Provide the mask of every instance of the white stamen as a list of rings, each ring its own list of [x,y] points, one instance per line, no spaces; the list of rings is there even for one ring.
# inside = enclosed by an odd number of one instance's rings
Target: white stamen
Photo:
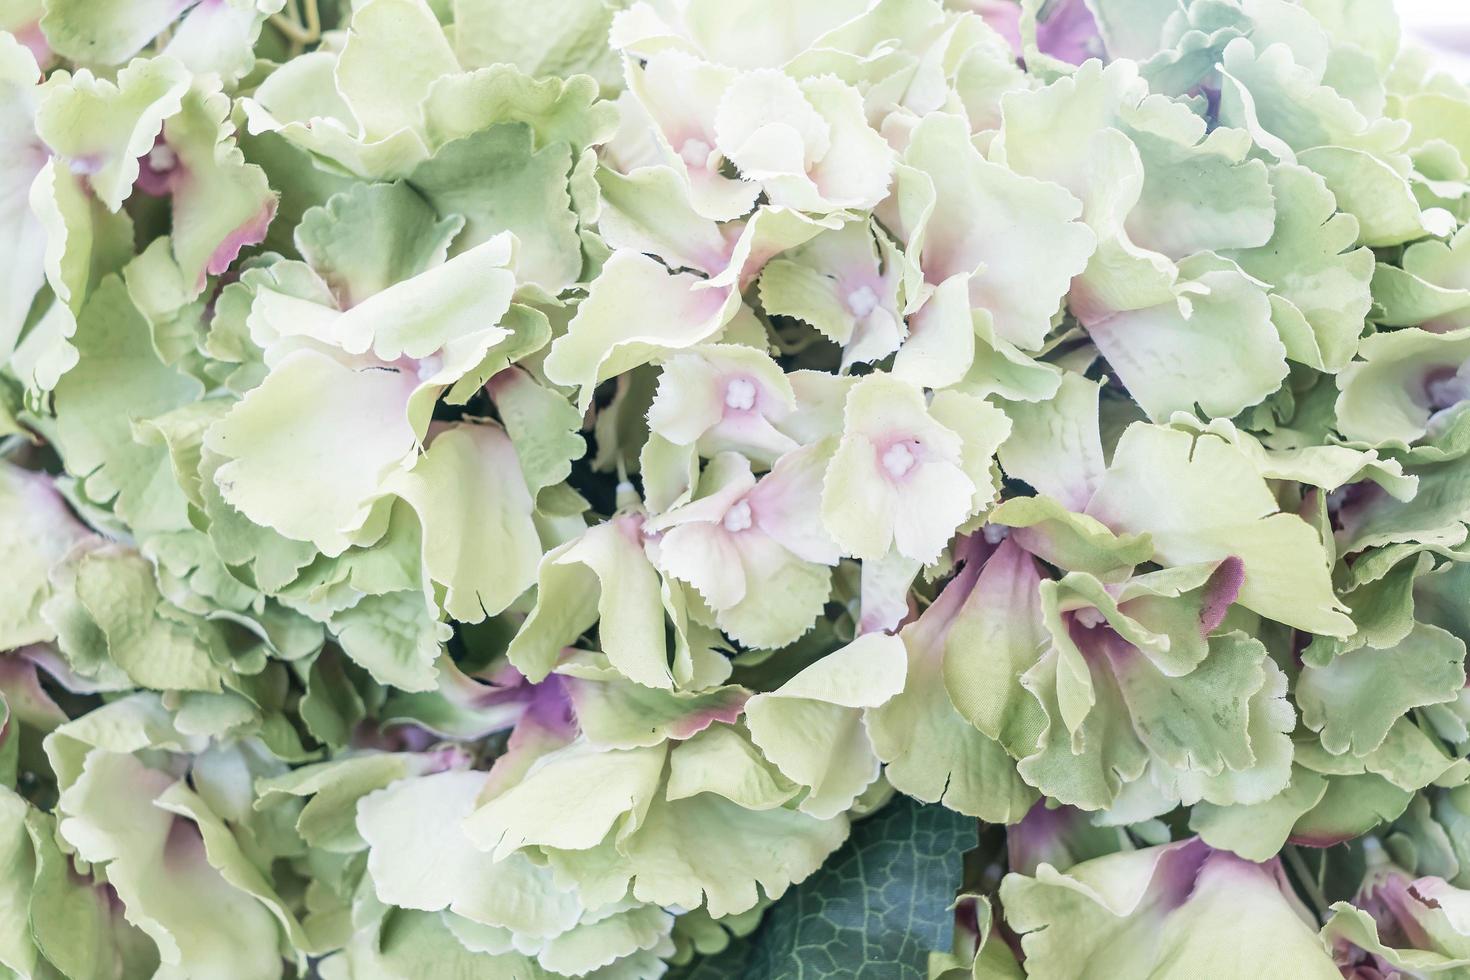
[[[1007,537],[1009,532],[1009,528],[1003,525],[986,524],[981,530],[982,537],[988,543],[992,545],[997,545],[1004,541]]]
[[[1095,608],[1087,607],[1076,611],[1075,615],[1077,623],[1086,628],[1095,628],[1101,625],[1105,622],[1105,618],[1101,611]]]
[[[895,443],[886,450],[882,457],[882,463],[885,469],[891,476],[898,478],[902,477],[910,471],[915,463],[915,457],[907,445],[903,443]]]
[[[730,532],[737,533],[748,529],[752,524],[752,514],[748,503],[743,500],[738,502],[727,511],[722,522],[725,529]]]
[[[174,151],[165,143],[158,143],[147,155],[149,166],[156,171],[166,171],[174,167],[177,162],[177,157]]]
[[[697,138],[692,138],[685,141],[679,151],[680,156],[686,164],[692,167],[705,168],[712,148],[707,142]]]
[[[442,366],[442,356],[436,353],[418,360],[416,373],[421,381],[426,381],[439,372]]]
[[[846,304],[855,317],[862,318],[870,314],[878,305],[878,297],[871,287],[864,285],[848,294],[846,298]]]
[[[727,407],[740,411],[748,411],[754,406],[756,398],[756,388],[752,381],[744,378],[735,378],[727,384],[725,392],[724,402]]]

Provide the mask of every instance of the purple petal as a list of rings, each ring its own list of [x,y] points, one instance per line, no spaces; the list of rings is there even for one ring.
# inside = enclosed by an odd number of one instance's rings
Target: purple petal
[[[1037,46],[1041,52],[1072,64],[1079,64],[1091,58],[1105,57],[1106,53],[1093,15],[1084,0],[1062,0],[1050,8],[1048,18],[1037,26]]]
[[[259,243],[265,239],[269,227],[276,213],[278,200],[271,196],[257,214],[229,233],[215,249],[208,261],[206,268],[208,274],[217,275],[227,270],[243,248]],[[202,289],[203,281],[202,275],[198,286]]]
[[[1245,567],[1241,559],[1235,556],[1225,558],[1206,582],[1200,616],[1201,635],[1207,636],[1220,626],[1230,606],[1234,603],[1245,580]]]

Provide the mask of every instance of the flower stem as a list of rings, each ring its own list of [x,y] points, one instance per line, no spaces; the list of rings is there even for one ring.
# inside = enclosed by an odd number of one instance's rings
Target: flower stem
[[[1296,846],[1290,844],[1284,848],[1283,852],[1299,883],[1313,904],[1315,913],[1320,921],[1325,917],[1328,903],[1316,879]]]

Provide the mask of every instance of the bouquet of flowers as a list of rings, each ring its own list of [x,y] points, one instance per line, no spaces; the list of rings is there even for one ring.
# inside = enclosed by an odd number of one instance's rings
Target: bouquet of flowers
[[[1401,39],[1390,0],[2,0],[0,31],[0,974],[25,978],[652,979],[1470,977],[1470,91]]]

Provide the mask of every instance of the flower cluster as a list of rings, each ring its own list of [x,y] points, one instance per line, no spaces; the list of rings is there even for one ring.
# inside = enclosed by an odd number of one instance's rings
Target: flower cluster
[[[859,964],[876,977],[1460,977],[1470,961],[1470,90],[1401,44],[1390,0],[3,0],[0,25],[0,974],[31,977],[591,979],[853,976],[836,936],[866,922]]]

